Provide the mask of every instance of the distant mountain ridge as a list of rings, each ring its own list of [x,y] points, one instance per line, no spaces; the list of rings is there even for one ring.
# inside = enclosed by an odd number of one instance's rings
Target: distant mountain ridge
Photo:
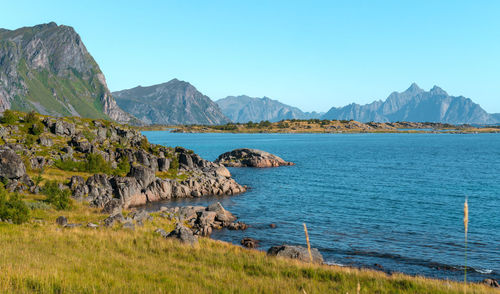
[[[25,27],[14,30],[0,29],[0,112],[9,109],[25,111],[35,110],[40,113],[58,116],[80,116],[90,118],[112,119],[121,122],[131,122],[133,117],[118,107],[107,86],[105,78],[99,67],[84,45],[80,37],[72,27],[61,25],[52,22],[31,27]]]
[[[286,119],[302,119],[317,118],[321,117],[322,113],[312,112],[303,112],[298,108],[287,105],[267,97],[259,98],[255,98],[244,95],[239,96],[230,96],[216,101],[224,114],[234,122],[245,123],[249,121],[258,122],[267,120],[273,122],[274,122]]]
[[[414,83],[404,92],[394,92],[384,101],[376,101],[366,105],[352,104],[337,108],[333,107],[321,118],[328,119],[333,119],[354,120],[362,122],[392,122],[399,121],[422,122],[437,122],[455,124],[492,124],[499,123],[500,114],[489,114],[477,104],[470,99],[462,96],[451,96],[441,88],[434,86],[431,90],[427,91],[422,90],[418,85]]]
[[[178,125],[179,124],[199,124],[216,125],[228,123],[230,121],[210,98],[200,92],[188,82],[174,79],[166,83],[145,87],[140,86],[130,89],[118,91],[112,93],[120,107],[132,114],[144,123],[149,124]]]

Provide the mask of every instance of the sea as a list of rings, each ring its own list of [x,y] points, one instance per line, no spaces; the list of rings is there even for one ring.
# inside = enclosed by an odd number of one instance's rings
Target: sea
[[[244,231],[219,230],[213,233],[212,238],[240,245],[241,238],[248,237],[260,240],[260,249],[265,251],[272,246],[287,244],[306,246],[303,224],[307,226],[312,247],[319,249],[327,263],[343,266],[378,269],[390,273],[398,272],[442,279],[463,280],[466,264],[468,280],[479,281],[488,278],[500,279],[500,134],[265,134],[171,133],[167,131],[144,131],[150,142],[167,146],[182,146],[193,150],[204,158],[213,161],[222,153],[238,148],[252,148],[266,150],[296,165],[274,168],[229,168],[233,178],[239,183],[249,187],[248,191],[240,195],[196,198],[150,204],[147,209],[154,210],[162,206],[203,205],[219,202],[251,228]],[[463,215],[464,203],[467,199],[469,209],[468,239],[466,251]],[[269,224],[276,224],[276,228],[271,228]]]

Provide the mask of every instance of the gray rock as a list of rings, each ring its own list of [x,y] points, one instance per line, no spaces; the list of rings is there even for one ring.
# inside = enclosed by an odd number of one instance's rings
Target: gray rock
[[[40,136],[37,141],[38,141],[38,143],[42,146],[49,147],[53,146],[53,142],[52,139],[49,138],[44,136]]]
[[[279,246],[275,246],[270,248],[267,252],[268,255],[273,256],[277,256],[289,258],[293,259],[297,259],[304,262],[310,262],[310,257],[307,248],[300,246],[284,245]],[[320,252],[315,248],[311,248],[311,254],[313,258],[313,263],[323,263],[323,258]]]
[[[68,224],[64,225],[64,228],[70,228],[81,227],[82,225],[83,224],[75,223],[70,223],[72,224]]]
[[[92,223],[88,223],[87,226],[88,228],[97,229],[99,226],[96,224]]]
[[[134,221],[139,222],[150,221],[154,218],[145,210],[139,210],[141,211],[132,212],[130,216]]]
[[[168,235],[164,229],[158,228],[154,231],[154,232],[160,235],[164,238],[167,238],[168,236]]]
[[[254,149],[243,148],[237,149],[222,154],[216,159],[215,163],[221,164],[225,166],[234,167],[256,167],[260,168],[271,167],[294,165],[293,163],[284,161],[283,159],[277,156],[267,152],[260,150]]]
[[[239,222],[239,221],[235,223],[231,223],[226,227],[230,230],[246,230],[248,227],[248,225],[242,222]]]
[[[232,222],[236,220],[236,217],[233,215],[228,211],[224,209],[220,202],[218,202],[208,206],[206,209],[208,211],[212,211],[216,213],[216,219],[224,223],[228,223]]]
[[[193,245],[198,244],[198,240],[197,238],[190,229],[181,224],[177,224],[177,225],[176,229],[171,232],[167,235],[167,238],[174,238],[179,240],[183,243]]]
[[[0,150],[0,178],[8,179],[19,179],[26,175],[26,168],[21,158],[13,150],[7,149],[3,149],[5,150]]]
[[[482,282],[482,284],[489,286],[493,288],[500,288],[500,285],[498,281],[494,279],[484,279]]]
[[[123,228],[126,229],[134,230],[135,228],[135,226],[133,222],[131,221],[127,221],[123,223]]]
[[[158,170],[161,172],[167,172],[170,167],[170,160],[167,158],[158,158]]]
[[[125,222],[125,219],[121,213],[117,213],[119,214],[111,215],[107,218],[104,220],[104,224],[106,227],[110,227],[114,226],[117,223],[121,223]]]
[[[63,226],[67,225],[68,221],[66,217],[62,216],[60,216],[56,219],[56,223],[61,226]]]
[[[257,248],[259,245],[259,241],[255,239],[246,237],[241,240],[241,245],[247,248]]]
[[[151,169],[140,165],[137,165],[132,167],[127,177],[131,177],[135,178],[142,188],[145,188],[152,183],[155,179],[156,178],[154,170]]]

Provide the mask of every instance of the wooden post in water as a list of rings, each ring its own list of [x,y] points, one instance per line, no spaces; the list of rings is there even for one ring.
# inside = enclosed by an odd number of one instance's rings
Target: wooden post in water
[[[303,223],[306,239],[308,251],[310,259],[311,264],[313,261],[309,239],[307,228],[306,224],[304,223]]]

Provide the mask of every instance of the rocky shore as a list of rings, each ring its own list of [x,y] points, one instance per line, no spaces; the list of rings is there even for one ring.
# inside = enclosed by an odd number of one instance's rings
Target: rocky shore
[[[174,148],[151,144],[147,140],[139,131],[133,128],[104,121],[75,118],[54,118],[35,115],[35,122],[30,122],[20,113],[15,113],[18,117],[16,123],[0,126],[0,175],[9,191],[27,191],[38,193],[39,189],[32,179],[36,174],[42,175],[46,169],[56,169],[68,172],[66,181],[60,183],[60,188],[70,190],[74,199],[88,202],[90,206],[103,208],[106,213],[117,207],[126,208],[168,199],[214,195],[233,195],[245,192],[246,188],[232,179],[230,173],[223,165],[205,160],[190,150],[180,147]],[[40,130],[37,135],[33,135],[32,129],[35,124]],[[75,172],[85,172],[87,176],[75,175]]]

